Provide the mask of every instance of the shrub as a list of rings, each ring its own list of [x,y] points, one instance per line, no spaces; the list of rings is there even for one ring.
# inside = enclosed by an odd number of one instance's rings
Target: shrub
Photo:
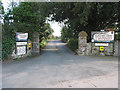
[[[78,48],[78,39],[70,39],[67,45],[71,50],[76,51]]]
[[[61,42],[62,41],[66,43],[68,40],[67,38],[61,38]]]
[[[4,60],[10,58],[11,53],[12,55],[14,45],[15,45],[14,37],[12,38],[8,37],[10,36],[3,35],[2,40],[2,60]]]
[[[115,40],[120,40],[120,35],[119,31],[116,35],[115,33]]]
[[[40,43],[40,47],[42,48],[46,45],[47,41],[48,40],[42,40]]]

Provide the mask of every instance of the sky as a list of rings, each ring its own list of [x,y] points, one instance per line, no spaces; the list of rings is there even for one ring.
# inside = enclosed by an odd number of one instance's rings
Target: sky
[[[53,35],[56,36],[61,36],[61,29],[62,27],[57,23],[59,22],[52,21],[48,21],[48,23],[49,23],[51,27],[54,31]],[[7,10],[7,9],[9,5],[10,1],[13,1],[11,0],[2,0],[3,4],[5,10]],[[14,1],[15,1],[16,0],[14,0]]]
[[[7,10],[8,7],[10,2],[9,0],[2,0],[3,5],[5,10]]]
[[[51,27],[54,31],[53,35],[56,36],[61,36],[61,29],[62,27],[57,23],[59,22],[52,21],[50,22],[49,20],[48,24],[49,22]]]

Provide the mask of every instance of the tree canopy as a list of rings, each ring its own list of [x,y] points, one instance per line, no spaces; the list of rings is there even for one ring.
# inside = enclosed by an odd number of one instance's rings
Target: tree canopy
[[[3,55],[3,59],[6,59],[9,55],[10,54],[11,54],[14,48],[15,42],[15,38],[16,32],[25,32],[29,33],[29,39],[33,40],[32,39],[32,36],[33,32],[38,32],[40,36],[40,43],[43,39],[47,39],[49,35],[51,35],[53,33],[53,29],[50,26],[50,24],[46,23],[46,17],[42,15],[41,16],[40,7],[40,3],[34,2],[20,2],[19,5],[13,5],[17,3],[13,3],[12,2],[12,6],[8,11],[8,12],[4,14],[4,21],[2,30],[3,34],[2,40],[3,48],[2,46]]]
[[[111,29],[117,30],[119,30],[115,28],[120,26],[118,20],[120,16],[120,3],[114,2],[82,2],[54,2],[56,3],[51,2],[49,3],[43,3],[42,6],[43,9],[41,10],[44,11],[42,14],[48,17],[50,16],[52,21],[53,20],[60,22],[64,22],[67,27],[68,27],[70,32],[72,32],[73,36],[76,37],[77,37],[79,32],[83,30],[87,32],[89,35],[90,37],[90,32],[95,30],[95,31],[108,28],[113,28]],[[118,22],[118,25],[116,26],[115,22]]]
[[[114,2],[20,2],[19,4],[15,3],[12,3],[11,7],[8,11],[8,12],[4,14],[3,33],[3,53],[6,52],[8,53],[4,55],[10,54],[10,52],[14,49],[10,48],[13,47],[15,42],[14,40],[16,31],[17,32],[28,32],[30,36],[29,38],[31,38],[32,33],[36,31],[40,34],[40,41],[41,41],[49,36],[53,31],[49,24],[45,21],[49,18],[50,21],[54,20],[58,22],[63,22],[65,26],[63,28],[61,32],[62,34],[62,38],[66,38],[67,40],[71,38],[76,38],[78,37],[78,33],[83,30],[87,32],[89,37],[88,38],[90,41],[91,31],[104,29],[109,28],[111,28],[117,31],[120,30],[120,24],[119,20],[120,14],[120,3]],[[1,6],[1,2],[0,4],[0,8],[4,8],[2,7]],[[8,34],[9,32],[9,36]]]

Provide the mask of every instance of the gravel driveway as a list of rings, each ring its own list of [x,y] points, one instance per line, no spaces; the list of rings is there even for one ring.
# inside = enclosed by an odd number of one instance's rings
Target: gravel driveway
[[[2,69],[3,71],[3,76],[2,87],[5,88],[41,88],[60,87],[58,88],[67,87],[75,87],[75,84],[78,88],[81,87],[87,87],[87,88],[91,87],[93,88],[100,87],[101,83],[103,83],[102,86],[102,87],[109,88],[109,87],[113,88],[117,88],[118,86],[118,62],[117,57],[107,57],[87,56],[80,56],[74,55],[74,53],[64,45],[66,44],[56,40],[57,41],[49,41],[45,48],[45,49],[42,50],[41,55],[35,57],[20,61],[16,61],[8,63],[3,63]],[[91,79],[92,81],[91,85],[87,85],[90,81]],[[83,82],[87,82],[87,84],[86,84]],[[65,85],[61,85],[61,83],[63,84]],[[100,77],[100,81],[99,79]],[[112,83],[112,87],[111,85]]]

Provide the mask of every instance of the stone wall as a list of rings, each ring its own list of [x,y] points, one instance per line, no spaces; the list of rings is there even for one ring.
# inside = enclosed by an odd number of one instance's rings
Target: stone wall
[[[120,59],[120,40],[118,43],[118,55]]]
[[[96,55],[100,56],[98,55],[102,56],[100,55],[105,56],[120,56],[120,41],[118,41],[118,40],[113,43],[108,43],[108,45],[104,46],[104,51],[100,52],[100,46],[96,46],[94,45],[96,44],[91,42],[87,43],[87,36],[88,36],[86,32],[85,31],[81,31],[78,36],[78,50],[77,51],[78,55],[85,55],[83,56],[88,55],[94,55],[98,56]]]
[[[86,55],[92,55],[92,45],[91,47],[92,43],[87,43],[87,46]]]
[[[86,53],[88,53],[85,55],[97,55],[110,56],[116,56],[120,55],[119,51],[120,53],[120,47],[119,49],[120,43],[120,41],[115,41],[113,45],[113,43],[109,43],[107,44],[109,45],[104,47],[104,52],[100,53],[99,49],[101,48],[99,46],[95,46],[95,43],[90,43],[92,42],[88,43],[87,44],[87,49]]]
[[[120,56],[120,41],[116,40],[118,41],[115,41],[114,46],[114,56]]]

